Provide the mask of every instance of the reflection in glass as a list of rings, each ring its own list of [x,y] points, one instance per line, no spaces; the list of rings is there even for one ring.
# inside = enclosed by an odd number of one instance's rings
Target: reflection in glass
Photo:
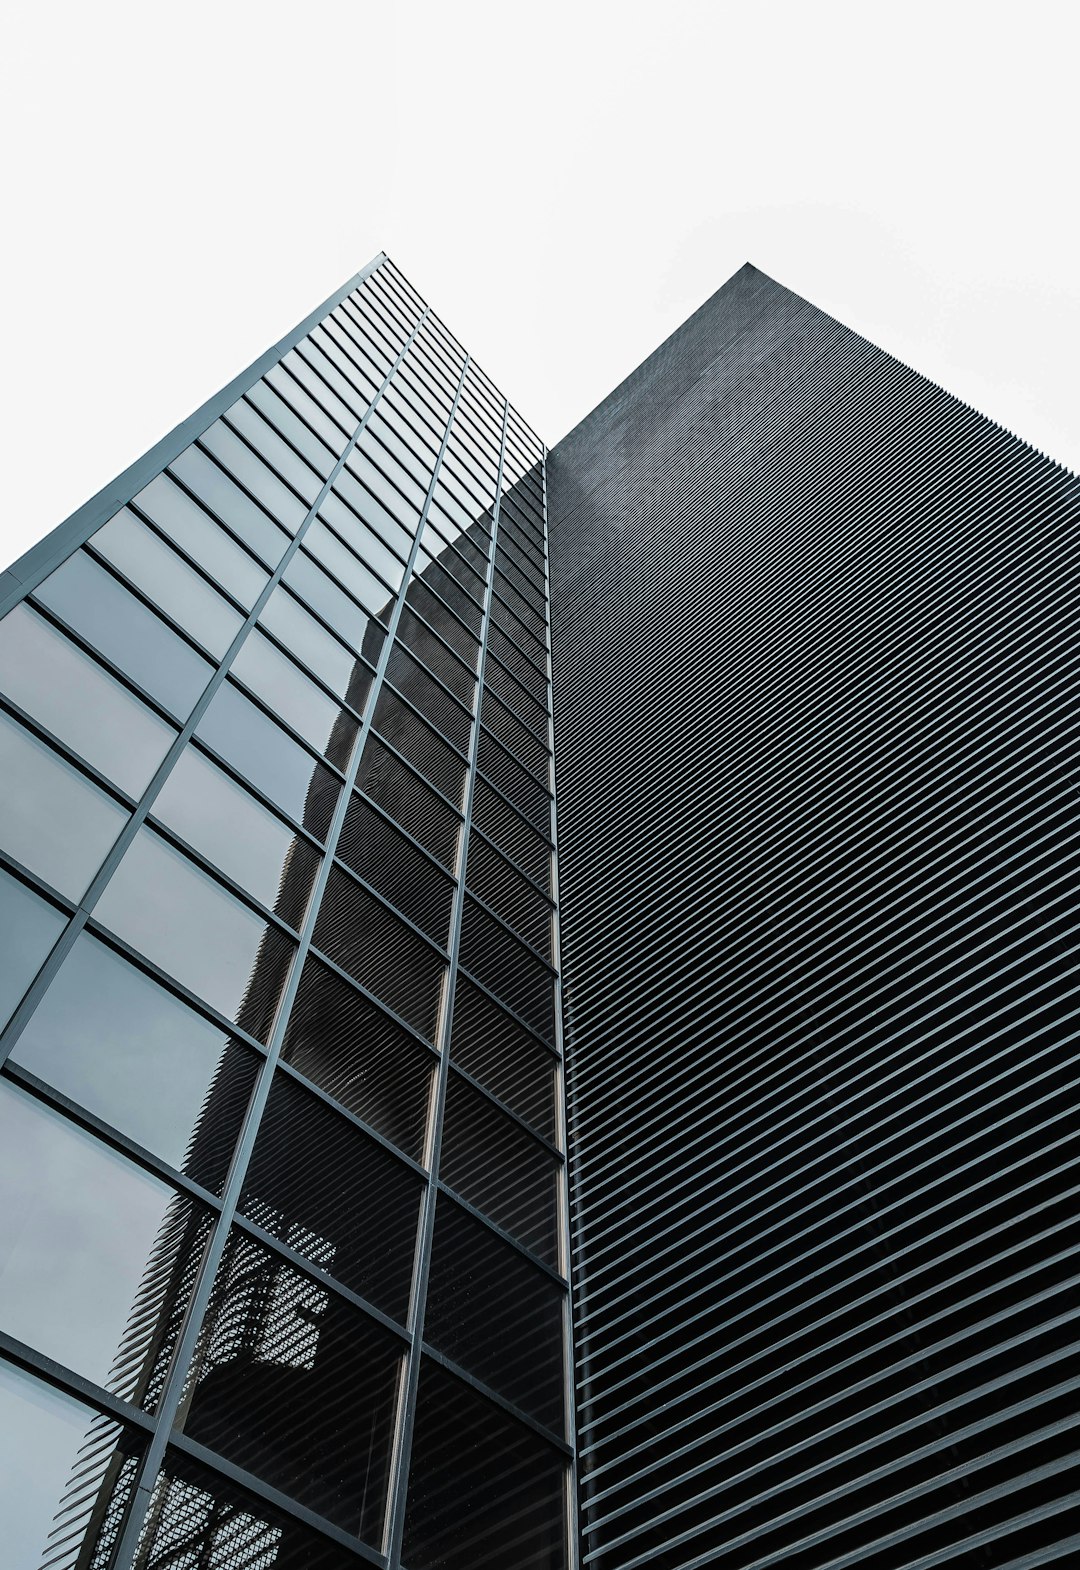
[[[99,940],[84,932],[76,941],[15,1046],[11,1059],[210,1190],[220,1191],[249,1098],[256,1062],[256,1054],[196,1013]]]
[[[264,626],[287,647],[335,693],[358,708],[351,691],[358,665],[355,655],[326,630],[287,590],[278,585],[271,595],[260,617],[260,624]],[[360,671],[366,686],[368,674],[361,666]]]
[[[242,491],[218,464],[195,445],[185,450],[170,466],[172,472],[225,523],[234,534],[271,568],[277,566],[289,542],[288,537],[256,502]]]
[[[340,787],[334,777],[236,687],[227,681],[219,688],[198,725],[196,735],[217,751],[226,761],[282,809],[319,838],[325,838]]]
[[[266,584],[267,574],[166,472],[157,477],[134,498],[133,503],[231,595],[246,608],[250,608]]]
[[[170,1449],[155,1485],[144,1530],[136,1551],[133,1570],[358,1570],[358,1556],[224,1478],[220,1473],[198,1464],[184,1454]]]
[[[112,1541],[132,1486],[138,1449],[117,1423],[8,1363],[0,1362],[0,1506],[5,1562],[15,1570],[84,1565],[83,1546],[99,1545],[103,1551]]]
[[[180,756],[152,807],[153,815],[269,908],[296,927],[301,924],[320,858],[313,848],[196,748],[189,745]]]
[[[380,1542],[400,1355],[399,1342],[345,1299],[239,1229],[234,1229],[219,1269],[190,1374],[183,1430],[189,1435],[373,1545]]]
[[[318,564],[300,549],[284,571],[283,579],[350,647],[373,663],[382,641],[381,629],[372,625],[372,618],[328,576]]]
[[[561,1456],[539,1436],[427,1358],[421,1367],[406,1514],[403,1560],[414,1570],[564,1570],[566,1562],[563,1494],[565,1465]]]
[[[65,744],[134,797],[140,796],[177,733],[80,649],[27,605],[19,604],[0,623],[0,686],[10,698]]]
[[[6,851],[59,891],[75,899],[82,896],[129,815],[127,811],[18,724],[0,712],[0,843]]]
[[[285,1074],[276,1074],[246,1176],[240,1207],[248,1218],[385,1312],[404,1322],[410,1291],[418,1207],[423,1184],[419,1176],[333,1108]]]
[[[36,597],[89,643],[167,709],[185,719],[212,675],[212,667],[105,569],[84,552],[77,552],[56,569],[35,591]]]
[[[149,829],[140,829],[105,890],[95,912],[100,921],[226,1016],[265,1041],[291,961],[294,945],[280,932]]]
[[[342,711],[337,704],[303,674],[297,665],[255,628],[246,639],[232,664],[232,673],[264,702],[277,717],[289,725],[314,748],[340,768],[346,767],[358,727],[356,720]]]
[[[205,1236],[205,1216],[193,1203],[10,1083],[0,1083],[0,1328],[124,1398],[153,1409],[194,1277],[197,1257]]]
[[[295,534],[306,515],[307,507],[238,436],[219,420],[206,431],[200,439],[201,443],[267,510],[291,534]],[[317,492],[318,487],[314,476],[310,476]]]
[[[90,544],[161,610],[219,659],[225,653],[243,622],[241,614],[227,602],[182,558],[126,509],[115,516],[92,536]]]
[[[4,1027],[66,924],[66,917],[5,871],[0,871],[0,953],[4,957],[0,969],[0,1030]]]

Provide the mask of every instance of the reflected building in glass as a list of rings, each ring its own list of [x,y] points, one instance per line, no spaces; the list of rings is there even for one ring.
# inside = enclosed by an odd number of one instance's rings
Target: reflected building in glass
[[[370,1563],[563,1565],[569,1552],[566,1241],[555,954],[545,500],[542,444],[386,258],[380,258],[236,384],[11,570],[0,630],[4,1068],[0,1094],[0,1421],[10,1563],[32,1567],[314,1567]]]
[[[383,255],[212,401],[0,578],[0,1557],[19,1570],[705,1570],[987,1570],[1070,1563],[1080,1542],[1074,1439],[1077,1409],[1075,982],[1072,564],[1080,482],[749,266],[734,277],[551,453]],[[561,879],[556,877],[553,737],[557,747]]]

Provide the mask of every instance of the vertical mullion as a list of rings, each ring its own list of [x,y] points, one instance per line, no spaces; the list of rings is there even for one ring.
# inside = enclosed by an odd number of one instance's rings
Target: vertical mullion
[[[112,1570],[129,1570],[139,1543],[145,1509],[151,1495],[181,1403],[185,1382],[199,1339],[216,1276],[239,1201],[249,1161],[283,1042],[304,961],[311,947],[313,931],[401,615],[467,367],[466,361],[410,552],[391,615],[360,728],[331,823],[308,909],[266,1054],[262,1062],[233,1160],[221,1207],[208,1241],[180,1337],[159,1406],[155,1431],[141,1461],[138,1477]],[[366,425],[370,415],[417,336],[428,314],[425,308],[323,490],[327,492]],[[323,496],[322,492],[304,525],[312,520]],[[252,614],[252,621],[267,596],[261,596]]]
[[[567,1127],[566,1086],[567,1069],[562,1006],[560,912],[558,869],[557,810],[555,766],[551,608],[546,466],[547,450],[545,446],[542,467],[548,720],[548,739],[551,798],[550,814],[552,927],[552,959],[555,971],[555,1044],[559,1054],[556,1066],[556,1137],[564,1158],[557,1173],[560,1190],[560,1261],[567,1284],[563,1309],[563,1355],[566,1435],[572,1450],[566,1474],[566,1498],[567,1565],[574,1570],[580,1565],[580,1543],[575,1392],[575,1354],[573,1334],[573,1290],[571,1278],[571,1241],[568,1132]]]
[[[426,310],[415,325],[308,512],[188,716],[98,870],[49,955],[0,1036],[0,1066],[7,1059],[46,990],[86,924],[116,868],[145,821],[158,794],[228,674],[240,650],[266,604],[299,549],[301,543],[397,369],[411,347],[428,314]]]
[[[467,872],[467,862],[479,744],[481,705],[491,612],[495,554],[498,532],[509,404],[504,400],[503,418],[476,685],[457,882],[451,916],[451,933],[438,1045],[440,1055],[430,1120],[428,1173],[416,1251],[409,1324],[410,1345],[407,1350],[392,1475],[385,1547],[391,1567],[399,1566],[404,1527],[434,1225],[439,1162],[450,1055],[450,1045]]]

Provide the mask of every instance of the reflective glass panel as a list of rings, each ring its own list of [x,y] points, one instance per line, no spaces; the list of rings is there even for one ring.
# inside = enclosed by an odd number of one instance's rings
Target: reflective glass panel
[[[296,927],[302,921],[319,860],[315,850],[197,749],[189,746],[181,755],[152,807],[153,814],[265,905]]]
[[[62,893],[76,899],[82,896],[128,816],[128,812],[17,723],[0,713],[0,842],[6,851]]]
[[[291,534],[295,534],[307,513],[307,505],[233,432],[219,420],[205,432],[200,441],[225,467]],[[315,476],[310,476],[317,491],[318,485]],[[268,438],[273,434],[264,426]]]
[[[172,462],[170,468],[188,487],[214,511],[241,541],[248,546],[271,568],[276,567],[289,543],[288,537],[256,502],[246,495],[214,461],[197,447],[191,446]]]
[[[210,1190],[220,1190],[247,1104],[257,1055],[195,1012],[99,940],[84,932],[76,941],[15,1046],[11,1059]]]
[[[288,724],[311,745],[342,769],[347,763],[357,731],[357,721],[343,712],[335,702],[309,680],[294,662],[255,628],[245,640],[232,665],[233,675],[246,685],[284,722]]]
[[[157,477],[135,497],[133,503],[151,518],[155,524],[245,607],[250,608],[267,582],[267,574],[166,472]]]
[[[107,886],[94,914],[101,922],[229,1018],[263,1039],[271,1023],[292,956],[293,944],[152,831],[141,828]]]
[[[106,570],[81,551],[71,556],[35,590],[36,597],[156,700],[180,717],[185,719],[212,675],[212,667]]]
[[[140,796],[177,733],[59,631],[25,604],[20,604],[0,622],[0,685],[6,694],[80,756],[133,796]]]
[[[0,1325],[5,1331],[127,1399],[152,1408],[194,1278],[196,1254],[205,1240],[206,1218],[201,1208],[12,1084],[0,1082]]]
[[[218,1272],[191,1374],[189,1403],[182,1423],[186,1433],[371,1544],[380,1542],[400,1359],[399,1342],[337,1293],[239,1229],[234,1229]]]
[[[565,1464],[560,1454],[532,1431],[427,1358],[421,1366],[402,1559],[414,1570],[556,1570],[565,1568],[564,1484]]]
[[[216,750],[227,762],[266,794],[272,801],[322,839],[328,829],[339,787],[332,774],[228,681],[217,691],[195,733]]]
[[[66,924],[66,917],[9,874],[0,870],[0,953],[4,957],[0,972],[0,1030],[6,1024]]]
[[[131,513],[124,510],[93,535],[90,544],[201,645],[220,659],[230,645],[243,622],[242,614],[224,600],[192,567]]]
[[[353,702],[351,691],[358,672],[356,655],[330,633],[286,590],[279,586],[272,593],[260,616],[260,624],[266,627],[339,696]],[[361,666],[358,673],[361,681],[365,686],[369,678],[366,668]]]
[[[34,1570],[42,1564],[62,1570],[91,1563],[81,1551],[95,1542],[108,1542],[133,1483],[137,1450],[117,1424],[11,1364],[0,1362],[0,1505],[5,1561],[14,1570]]]
[[[290,562],[283,575],[284,579],[348,645],[374,663],[382,642],[382,630],[373,624],[370,616],[313,561],[301,549]]]

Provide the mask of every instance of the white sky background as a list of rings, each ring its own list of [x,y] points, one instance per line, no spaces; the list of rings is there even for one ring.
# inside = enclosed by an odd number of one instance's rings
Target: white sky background
[[[739,3],[508,3],[312,0],[185,0],[184,4],[25,0],[8,8],[3,96],[7,237],[3,252],[5,481],[0,557],[11,561],[225,383],[383,248],[551,445],[578,420],[747,259],[1072,468],[1080,471],[1079,9],[1071,3]]]

